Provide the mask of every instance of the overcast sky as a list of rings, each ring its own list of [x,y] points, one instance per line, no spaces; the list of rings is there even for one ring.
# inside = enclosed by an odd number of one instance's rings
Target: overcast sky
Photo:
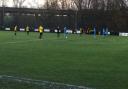
[[[39,3],[39,6],[44,4],[44,0],[26,0],[26,3],[25,1],[24,6],[30,7],[33,6],[31,7],[36,8]],[[7,6],[8,5],[10,7],[14,6],[13,5],[12,1],[14,0],[8,0]],[[34,3],[32,2],[35,1]],[[36,2],[36,3],[35,4],[35,2]]]
[[[24,6],[30,8],[31,7],[32,8],[36,8],[42,6],[43,6],[43,5],[45,1],[45,0],[26,0],[26,3],[25,1]],[[13,5],[12,1],[14,0],[8,0],[7,5],[7,6],[12,7]],[[128,1],[127,4],[128,6]],[[34,3],[32,2],[34,1]],[[1,1],[2,0],[0,0],[0,1]],[[126,1],[127,1],[128,0],[126,0]],[[1,3],[0,2],[0,4],[1,4]]]

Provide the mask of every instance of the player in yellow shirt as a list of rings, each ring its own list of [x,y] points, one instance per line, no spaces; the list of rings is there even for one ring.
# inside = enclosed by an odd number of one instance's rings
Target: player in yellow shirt
[[[28,25],[26,28],[27,35],[29,35],[29,34],[30,29]]]
[[[41,39],[43,35],[44,29],[41,25],[40,25],[38,29],[40,34],[39,37],[39,39]]]
[[[18,30],[17,24],[14,28],[14,33],[15,37],[17,34],[17,28]]]

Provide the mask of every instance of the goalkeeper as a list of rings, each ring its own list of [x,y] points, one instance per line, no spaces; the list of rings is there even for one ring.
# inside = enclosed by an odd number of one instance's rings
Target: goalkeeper
[[[43,26],[40,25],[38,29],[40,34],[39,37],[39,39],[42,39],[43,34],[44,30]]]
[[[14,28],[14,33],[15,37],[17,34],[17,28],[18,30],[17,24]]]
[[[28,25],[26,28],[27,35],[29,35],[30,29]]]

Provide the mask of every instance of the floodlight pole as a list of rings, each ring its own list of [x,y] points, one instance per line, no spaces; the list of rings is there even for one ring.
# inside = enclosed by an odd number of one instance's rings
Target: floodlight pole
[[[3,4],[5,4],[4,0],[2,2],[2,28],[4,25],[4,17],[5,9],[5,5]]]
[[[76,9],[75,14],[75,31],[77,31],[77,23],[78,11]]]

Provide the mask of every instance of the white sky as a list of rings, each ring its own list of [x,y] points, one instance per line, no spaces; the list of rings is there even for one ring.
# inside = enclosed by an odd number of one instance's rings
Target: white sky
[[[46,0],[26,0],[26,3],[25,1],[24,6],[30,8],[30,7],[35,8],[42,6],[43,6],[43,5],[45,1]],[[13,5],[12,1],[14,0],[8,0],[7,5],[7,6],[12,7]],[[32,2],[35,1],[34,3]],[[127,3],[128,6],[128,1]],[[127,2],[128,0],[126,0]],[[1,6],[1,2],[0,4]],[[0,0],[0,1],[1,1],[2,0]],[[36,3],[35,4],[35,2],[36,2]]]
[[[24,6],[31,7],[35,8],[43,5],[45,0],[26,0],[24,4]],[[7,6],[12,7],[13,5],[12,1],[14,0],[8,0]],[[34,3],[32,2],[35,1]],[[37,5],[38,5],[38,6],[37,7]]]

